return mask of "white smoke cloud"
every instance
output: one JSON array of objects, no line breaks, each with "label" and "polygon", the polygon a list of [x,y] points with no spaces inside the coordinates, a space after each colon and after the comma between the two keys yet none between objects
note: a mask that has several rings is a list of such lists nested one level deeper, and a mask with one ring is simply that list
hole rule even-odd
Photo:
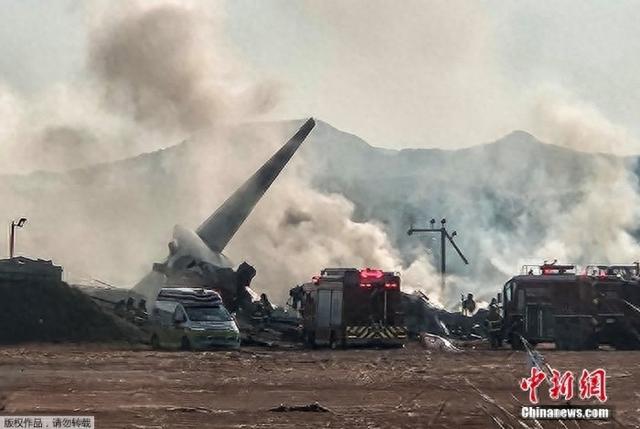
[{"label": "white smoke cloud", "polygon": [[[544,260],[578,264],[579,270],[590,264],[624,263],[629,264],[639,259],[640,247],[634,235],[640,220],[640,191],[635,171],[636,159],[623,156],[638,152],[639,144],[625,128],[609,120],[594,106],[571,95],[568,90],[549,85],[528,93],[530,110],[530,130],[542,141],[574,151],[570,152],[551,150],[543,151],[548,157],[557,154],[566,162],[571,155],[577,161],[559,165],[551,159],[539,157],[528,149],[512,152],[506,149],[501,153],[511,165],[520,166],[521,172],[514,178],[524,177],[519,189],[521,197],[529,199],[523,212],[507,220],[514,226],[508,230],[491,224],[482,225],[486,233],[477,232],[476,262],[485,263],[487,268],[495,269],[494,275],[478,279],[478,269],[473,275],[460,278],[458,284],[486,300],[493,295],[508,278],[519,273],[522,264],[541,264]],[[504,180],[514,180],[513,172],[493,170],[485,186],[490,186],[494,195],[508,196],[514,187]],[[507,216],[509,207],[490,201],[477,209],[479,218],[494,219]],[[464,221],[460,228],[467,231],[475,226]]]},{"label": "white smoke cloud", "polygon": [[[281,133],[237,129],[240,123],[257,120],[278,101],[277,87],[270,82],[255,82],[247,78],[240,61],[234,57],[223,35],[223,20],[196,4],[159,3],[102,4],[92,15],[87,71],[72,84],[47,88],[37,99],[19,98],[8,89],[0,91],[0,111],[4,112],[2,150],[17,152],[11,164],[4,158],[6,171],[61,170],[88,168],[65,175],[30,175],[27,179],[11,178],[0,192],[5,197],[0,216],[11,218],[17,213],[30,219],[27,229],[20,231],[18,247],[23,254],[51,258],[65,266],[72,277],[94,277],[130,287],[157,261],[164,257],[174,222],[195,228],[289,136]],[[232,242],[228,252],[238,264],[245,259],[257,266],[256,288],[266,290],[282,301],[288,289],[327,266],[376,266],[387,270],[402,269],[401,259],[380,225],[352,222],[353,205],[339,195],[326,195],[312,189],[301,165],[293,166],[275,184]],[[123,164],[114,170],[91,166],[175,144],[184,139],[191,140],[187,146],[159,153],[154,164],[147,164],[148,156],[139,157],[132,172]],[[429,271],[415,265],[409,268],[417,284],[429,288]],[[26,182],[30,188],[20,192],[15,191]]]},{"label": "white smoke cloud", "polygon": [[532,128],[537,136],[548,142],[579,151],[614,154],[622,156],[640,153],[640,145],[630,132],[622,126],[614,123],[607,118],[594,106],[571,95],[569,91],[560,87],[552,85],[546,85],[531,92],[530,96],[533,101],[531,112]]},{"label": "white smoke cloud", "polygon": [[631,233],[637,226],[640,219],[640,197],[637,178],[633,171],[635,162],[622,156],[638,152],[640,146],[627,130],[604,117],[595,107],[572,97],[565,91],[546,88],[536,100],[532,113],[534,130],[546,141],[578,151],[604,153],[596,158],[585,181],[574,185],[583,194],[578,203],[573,205],[567,212],[550,213],[552,221],[547,237],[538,252],[564,261],[582,263],[630,263],[637,260],[640,253],[640,247]]},{"label": "white smoke cloud", "polygon": [[217,23],[195,8],[172,5],[161,5],[134,13],[128,10],[127,14],[97,27],[92,34],[92,49],[90,55],[90,65],[104,88],[105,99],[108,107],[117,111],[129,113],[137,122],[146,127],[167,131],[180,130],[190,134],[200,130],[213,130],[226,127],[254,114],[262,112],[271,106],[275,94],[260,87],[256,88],[240,78],[241,73],[224,46],[224,40],[217,30]]},{"label": "white smoke cloud", "polygon": [[308,281],[324,267],[369,267],[402,272],[403,289],[410,291],[415,289],[428,290],[434,301],[439,302],[439,287],[429,261],[424,258],[416,260],[409,267],[404,267],[399,253],[392,245],[382,226],[371,222],[361,223],[352,221],[354,206],[341,195],[321,193],[312,189],[302,177],[286,175],[287,179],[277,183],[232,243],[228,252],[236,258],[249,257],[249,262],[255,264],[259,274],[255,281],[256,287],[270,292],[281,301],[285,301],[289,287]]},{"label": "white smoke cloud", "polygon": [[[260,119],[276,104],[280,93],[271,82],[253,82],[225,38],[223,15],[194,3],[127,3],[126,7],[108,2],[92,13],[87,70],[71,84],[58,84],[33,97],[23,97],[9,87],[0,85],[0,167],[4,173],[76,168],[122,158],[192,140],[179,154],[164,151],[160,163],[127,172],[129,183],[116,173],[29,176],[28,186],[8,179],[2,184],[0,218],[29,217],[28,229],[19,233],[19,248],[26,254],[52,258],[71,270],[130,286],[156,261],[164,258],[173,223],[196,227],[289,136],[285,133],[239,132],[237,124]],[[401,252],[390,243],[388,227],[372,222],[353,222],[354,205],[339,195],[322,193],[312,189],[301,162],[289,165],[227,249],[237,263],[245,259],[259,268],[255,285],[282,300],[290,287],[329,265],[371,266],[402,271],[405,289],[421,288],[435,301],[453,306],[462,291],[486,298],[495,293],[501,281],[514,274],[520,261],[534,256],[580,263],[636,261],[639,248],[631,233],[638,222],[638,186],[627,159],[603,154],[573,186],[577,197],[568,209],[553,197],[553,186],[546,190],[551,198],[537,201],[509,220],[515,227],[507,234],[494,223],[504,209],[489,197],[470,207],[455,191],[448,194],[450,207],[462,207],[455,221],[481,257],[471,263],[484,265],[469,275],[450,276],[447,291],[440,291],[439,277],[430,257],[408,244]],[[497,125],[489,119],[498,111],[529,110],[529,129],[542,140],[574,150],[615,154],[636,153],[639,145],[624,128],[607,119],[596,107],[573,97],[566,89],[546,88],[515,97],[496,71],[489,21],[480,8],[460,2],[454,22],[445,7],[428,7],[429,26],[416,18],[423,2],[408,3],[403,20],[390,22],[384,3],[346,9],[334,1],[311,8],[336,29],[331,43],[336,47],[335,61],[349,64],[353,73],[343,76],[325,75],[326,82],[336,82],[353,100],[334,107],[338,116],[350,109],[371,110],[371,122],[388,120],[386,111],[359,104],[358,92],[386,88],[379,105],[395,109],[394,99],[400,95],[410,97],[428,120],[457,124],[471,117],[477,122],[490,124],[493,136]],[[521,177],[553,184],[553,174],[563,174],[562,165],[544,171],[522,162],[522,154],[505,152],[503,156],[522,168]],[[477,183],[500,193],[514,177],[488,170]],[[453,134],[433,136],[442,144],[450,137],[456,147],[474,127],[451,126]],[[455,165],[441,178],[451,187],[469,185]],[[417,125],[397,111],[390,122],[401,128]],[[406,80],[430,93],[430,103],[418,93],[406,94]],[[456,37],[463,28],[469,38]],[[529,195],[525,179],[521,194]],[[472,86],[471,75],[483,85]],[[482,270],[497,274],[477,276]],[[536,228],[541,219],[547,228]],[[450,89],[458,82],[459,93]]]}]

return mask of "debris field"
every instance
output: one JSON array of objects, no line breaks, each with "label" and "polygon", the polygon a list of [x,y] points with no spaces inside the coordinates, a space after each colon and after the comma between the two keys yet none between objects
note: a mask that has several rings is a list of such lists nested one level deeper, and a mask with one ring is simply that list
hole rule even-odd
[{"label": "debris field", "polygon": [[[528,374],[525,353],[507,350],[491,351],[479,342],[475,350],[465,349],[458,352],[427,350],[415,342],[403,349],[289,350],[246,348],[236,351],[168,352],[114,345],[32,344],[0,348],[0,408],[3,414],[95,415],[97,428],[241,427],[245,428],[358,427],[376,428],[397,427],[471,428],[498,427],[497,420],[505,427],[561,427],[557,421],[516,421],[521,405],[527,403],[527,394],[518,388],[519,381]],[[566,352],[542,350],[552,367],[579,373],[582,369],[607,368],[607,406],[614,408],[614,420],[609,422],[586,421],[566,422],[567,427],[638,426],[640,422],[640,363],[635,352],[612,351]],[[551,404],[544,388],[540,390],[541,403]]]}]

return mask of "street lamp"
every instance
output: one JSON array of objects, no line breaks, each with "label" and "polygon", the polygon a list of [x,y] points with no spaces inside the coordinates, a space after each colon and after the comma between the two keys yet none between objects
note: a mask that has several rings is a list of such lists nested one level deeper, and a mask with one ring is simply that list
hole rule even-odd
[{"label": "street lamp", "polygon": [[10,245],[10,259],[13,259],[14,255],[15,241],[15,229],[16,227],[21,228],[24,226],[27,221],[27,219],[23,217],[16,221],[15,220],[11,222],[10,237],[10,242],[9,247]]}]

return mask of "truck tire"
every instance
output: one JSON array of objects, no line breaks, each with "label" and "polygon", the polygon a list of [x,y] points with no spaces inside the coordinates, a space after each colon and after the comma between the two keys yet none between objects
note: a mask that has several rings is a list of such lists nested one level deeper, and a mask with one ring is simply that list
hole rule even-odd
[{"label": "truck tire", "polygon": [[512,349],[515,350],[524,350],[524,345],[521,340],[520,336],[516,333],[511,333],[509,341]]}]

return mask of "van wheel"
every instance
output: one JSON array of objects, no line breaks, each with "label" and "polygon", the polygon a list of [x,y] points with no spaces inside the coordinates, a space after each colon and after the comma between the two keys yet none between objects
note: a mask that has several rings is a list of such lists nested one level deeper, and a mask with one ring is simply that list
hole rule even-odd
[{"label": "van wheel", "polygon": [[185,351],[189,351],[192,349],[191,344],[188,338],[186,337],[182,337],[181,344],[181,350]]},{"label": "van wheel", "polygon": [[159,337],[155,334],[153,334],[150,340],[150,342],[152,349],[157,350],[161,349],[160,348],[160,346]]}]

